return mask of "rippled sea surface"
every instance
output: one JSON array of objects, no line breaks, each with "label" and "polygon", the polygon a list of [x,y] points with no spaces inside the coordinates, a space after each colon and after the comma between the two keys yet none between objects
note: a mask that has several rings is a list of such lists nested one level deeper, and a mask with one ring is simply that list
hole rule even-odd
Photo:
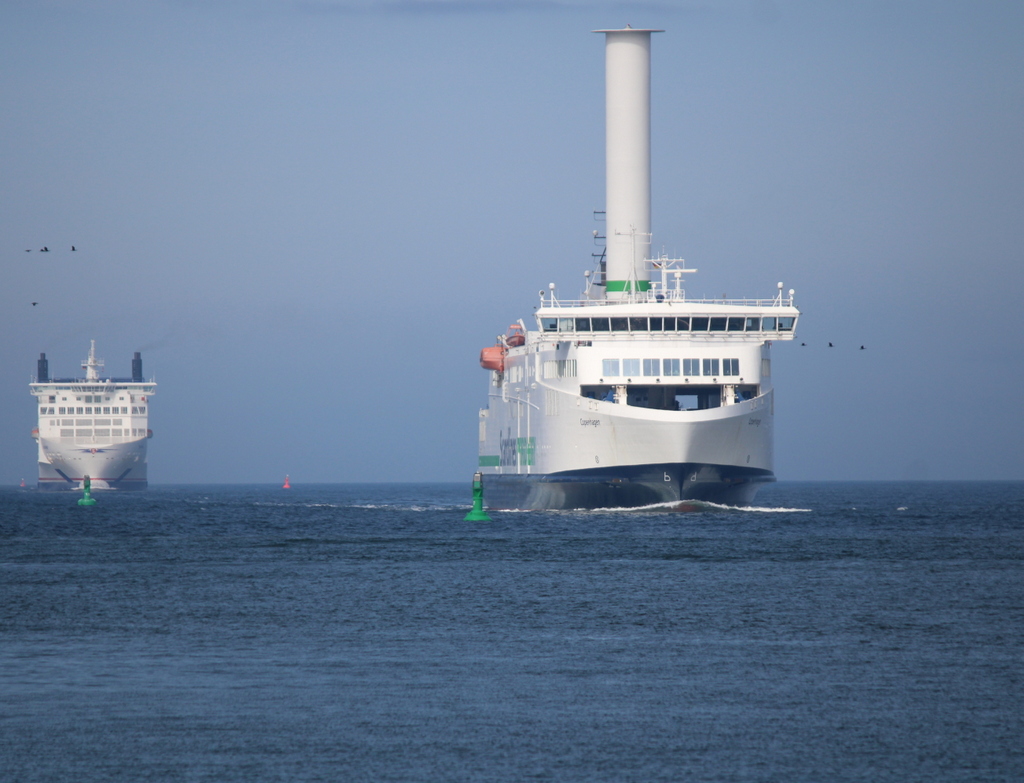
[{"label": "rippled sea surface", "polygon": [[0,489],[0,778],[6,781],[663,781],[1024,781],[1024,483],[782,483],[764,489],[754,509],[494,513],[492,523],[464,523],[471,494],[467,485],[180,486],[127,495],[96,494],[98,506],[80,509],[74,495]]}]

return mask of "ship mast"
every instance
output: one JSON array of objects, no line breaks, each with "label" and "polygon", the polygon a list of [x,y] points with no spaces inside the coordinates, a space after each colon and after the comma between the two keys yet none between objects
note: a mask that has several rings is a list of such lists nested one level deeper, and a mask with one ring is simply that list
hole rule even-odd
[{"label": "ship mast", "polygon": [[90,340],[90,349],[88,357],[82,364],[82,368],[86,371],[86,381],[99,381],[98,369],[104,367],[104,360],[95,358],[95,340]]},{"label": "ship mast", "polygon": [[628,300],[634,292],[650,290],[650,277],[644,261],[650,256],[651,235],[650,100],[650,55],[651,33],[663,30],[627,28],[619,30],[594,30],[606,35],[606,234],[607,240],[606,299]]}]

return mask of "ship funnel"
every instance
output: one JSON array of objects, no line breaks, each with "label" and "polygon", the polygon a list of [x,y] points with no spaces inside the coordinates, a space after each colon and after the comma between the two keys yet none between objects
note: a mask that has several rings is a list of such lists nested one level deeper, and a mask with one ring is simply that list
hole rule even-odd
[{"label": "ship funnel", "polygon": [[40,352],[40,356],[37,362],[37,383],[49,383],[48,361],[45,354]]},{"label": "ship funnel", "polygon": [[650,128],[650,57],[651,33],[664,31],[649,29],[634,29],[628,27],[620,30],[594,30],[606,36],[606,297],[610,299],[626,299],[633,293],[650,290],[650,278],[644,262],[649,257],[651,243]]},{"label": "ship funnel", "polygon": [[135,352],[132,362],[132,382],[144,382],[143,374],[141,354],[140,352]]}]

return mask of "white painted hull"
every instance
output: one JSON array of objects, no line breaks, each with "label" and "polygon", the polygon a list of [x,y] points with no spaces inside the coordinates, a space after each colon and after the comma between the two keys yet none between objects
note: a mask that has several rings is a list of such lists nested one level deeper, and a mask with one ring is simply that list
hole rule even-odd
[{"label": "white painted hull", "polygon": [[92,490],[141,490],[147,488],[147,438],[118,443],[67,444],[57,439],[40,438],[39,490],[80,490],[85,475],[90,476]]},{"label": "white painted hull", "polygon": [[[731,504],[750,503],[761,484],[774,480],[772,461],[773,432],[772,391],[736,404],[698,411],[654,410],[583,398],[577,395],[542,388],[540,396],[546,404],[533,409],[533,401],[505,401],[495,394],[488,409],[481,412],[482,432],[481,455],[498,455],[498,465],[482,464],[486,501],[491,508],[555,509],[638,506],[675,503],[695,499]],[[510,415],[515,405],[530,409],[531,416]],[[482,456],[481,463],[496,461]]]}]

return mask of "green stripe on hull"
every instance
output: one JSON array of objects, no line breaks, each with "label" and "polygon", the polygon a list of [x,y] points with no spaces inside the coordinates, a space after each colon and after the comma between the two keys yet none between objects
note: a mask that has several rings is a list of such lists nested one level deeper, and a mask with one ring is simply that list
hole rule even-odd
[{"label": "green stripe on hull", "polygon": [[516,447],[518,462],[520,465],[533,466],[535,463],[535,437],[526,438],[520,437],[516,439]]},{"label": "green stripe on hull", "polygon": [[643,292],[651,289],[651,283],[647,281],[610,280],[606,284],[606,292],[623,292],[636,291]]},{"label": "green stripe on hull", "polygon": [[500,464],[500,457],[496,455],[494,456],[479,456],[479,467],[498,467]]}]

